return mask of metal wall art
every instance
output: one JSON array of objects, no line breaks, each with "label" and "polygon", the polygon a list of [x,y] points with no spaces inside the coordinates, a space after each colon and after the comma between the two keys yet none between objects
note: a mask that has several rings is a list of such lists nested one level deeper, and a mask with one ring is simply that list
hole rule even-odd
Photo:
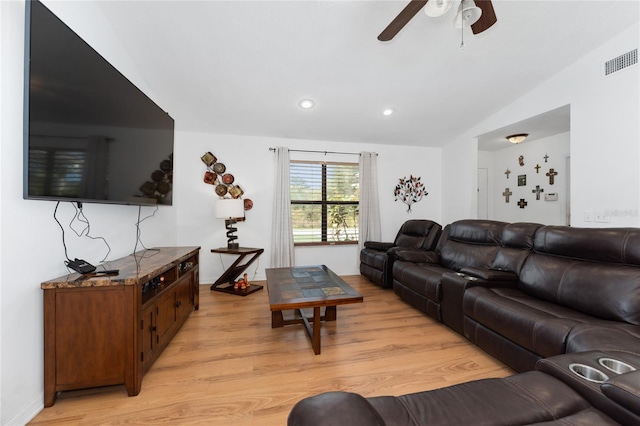
[{"label": "metal wall art", "polygon": [[399,200],[408,205],[407,213],[411,212],[411,205],[421,200],[424,196],[428,195],[421,180],[421,177],[415,177],[411,175],[408,179],[405,177],[399,179],[399,183],[394,190],[395,201]]},{"label": "metal wall art", "polygon": [[[242,199],[244,192],[242,188],[235,183],[235,178],[233,174],[228,173],[225,164],[219,162],[216,156],[210,152],[206,152],[201,158],[202,162],[206,165],[207,169],[204,174],[203,182],[214,186],[214,192],[221,198],[226,198]],[[249,199],[244,199],[244,210],[247,211],[253,207],[253,202]]]}]

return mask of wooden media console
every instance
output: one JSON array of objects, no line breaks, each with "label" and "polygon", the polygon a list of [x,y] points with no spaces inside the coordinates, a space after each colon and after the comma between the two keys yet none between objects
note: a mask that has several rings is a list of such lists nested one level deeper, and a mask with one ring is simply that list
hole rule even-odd
[{"label": "wooden media console", "polygon": [[130,397],[140,393],[143,374],[148,370],[187,319],[191,311],[199,309],[199,247],[161,247],[142,251],[104,264],[105,270],[119,270],[119,274],[110,276],[70,274],[41,284],[44,294],[44,406],[49,407],[54,404],[57,392],[102,386],[124,384]]}]

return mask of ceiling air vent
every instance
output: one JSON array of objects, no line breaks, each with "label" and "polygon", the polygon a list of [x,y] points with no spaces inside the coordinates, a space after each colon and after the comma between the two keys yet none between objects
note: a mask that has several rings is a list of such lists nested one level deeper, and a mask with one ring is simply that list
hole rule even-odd
[{"label": "ceiling air vent", "polygon": [[617,57],[610,60],[605,63],[605,76],[609,75],[615,72],[619,71],[632,65],[637,64],[638,60],[638,48],[635,49]]}]

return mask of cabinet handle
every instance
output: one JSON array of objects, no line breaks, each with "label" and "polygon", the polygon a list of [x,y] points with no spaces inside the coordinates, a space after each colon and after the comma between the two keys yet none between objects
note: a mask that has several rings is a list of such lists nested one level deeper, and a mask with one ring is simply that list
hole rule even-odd
[{"label": "cabinet handle", "polygon": [[182,305],[182,301],[176,301],[175,306],[177,308],[178,308]]},{"label": "cabinet handle", "polygon": [[152,326],[151,329],[153,331],[157,331],[157,326]]}]

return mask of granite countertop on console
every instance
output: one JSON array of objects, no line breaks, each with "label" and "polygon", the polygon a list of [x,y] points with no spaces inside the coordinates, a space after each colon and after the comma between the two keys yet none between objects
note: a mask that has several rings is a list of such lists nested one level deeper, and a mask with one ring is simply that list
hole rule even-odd
[{"label": "granite countertop on console", "polygon": [[181,262],[198,253],[201,247],[159,247],[140,251],[128,256],[99,265],[96,270],[98,272],[102,270],[120,270],[117,275],[102,276],[98,275],[73,273],[41,283],[41,289],[96,287],[131,285],[136,285],[141,282],[145,282],[174,267]]}]

